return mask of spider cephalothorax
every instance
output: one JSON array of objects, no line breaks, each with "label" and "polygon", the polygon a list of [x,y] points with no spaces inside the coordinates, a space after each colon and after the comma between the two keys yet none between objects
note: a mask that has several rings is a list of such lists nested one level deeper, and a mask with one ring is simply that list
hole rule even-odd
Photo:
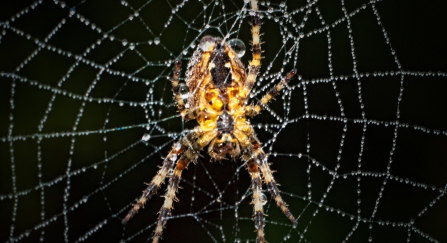
[{"label": "spider cephalothorax", "polygon": [[252,179],[252,185],[254,212],[254,218],[258,242],[266,242],[264,236],[264,219],[262,197],[262,183],[266,184],[273,198],[286,216],[294,223],[296,222],[282,198],[267,161],[267,156],[262,149],[261,145],[246,117],[252,117],[258,114],[262,109],[287,83],[295,73],[294,69],[278,84],[273,87],[256,105],[246,105],[246,101],[256,79],[260,67],[261,51],[259,38],[260,22],[258,11],[257,0],[251,0],[253,14],[251,18],[252,30],[252,53],[253,57],[246,72],[244,67],[234,50],[222,39],[210,36],[203,37],[188,65],[186,77],[186,81],[189,91],[188,101],[184,101],[180,93],[179,81],[181,62],[177,60],[172,81],[173,91],[179,111],[186,120],[195,119],[199,125],[189,132],[176,143],[171,151],[165,159],[161,168],[136,203],[123,220],[125,224],[146,202],[156,191],[164,181],[170,169],[175,165],[165,196],[165,201],[160,211],[157,225],[154,231],[153,242],[158,242],[162,234],[163,228],[171,211],[176,192],[179,186],[181,174],[191,161],[196,161],[202,149],[208,146],[208,153],[215,160],[222,160],[228,157],[234,159],[241,158],[250,174]]}]

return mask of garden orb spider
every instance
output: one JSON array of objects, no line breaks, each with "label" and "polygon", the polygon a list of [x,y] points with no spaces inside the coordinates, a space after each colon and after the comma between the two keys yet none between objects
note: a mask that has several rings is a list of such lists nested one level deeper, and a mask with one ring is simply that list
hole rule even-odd
[{"label": "garden orb spider", "polygon": [[186,104],[180,93],[179,77],[181,64],[179,60],[175,61],[175,68],[172,80],[172,88],[180,114],[187,120],[196,119],[199,125],[177,142],[163,162],[162,166],[143,193],[137,202],[121,222],[127,223],[156,191],[165,180],[171,168],[176,165],[170,178],[163,205],[159,212],[158,221],[153,236],[153,243],[159,242],[176,196],[182,172],[191,161],[195,162],[203,148],[208,146],[208,152],[213,160],[223,160],[228,156],[234,159],[240,156],[251,176],[252,203],[254,207],[254,213],[253,217],[257,234],[257,242],[262,243],[266,242],[264,235],[264,218],[262,196],[262,183],[266,184],[277,205],[288,218],[296,225],[296,221],[282,198],[267,161],[267,157],[252,127],[246,118],[258,115],[262,109],[273,97],[277,95],[296,73],[293,69],[280,83],[271,88],[269,92],[255,105],[245,105],[247,98],[254,84],[260,68],[261,53],[260,42],[260,20],[257,0],[251,0],[252,50],[252,59],[248,66],[248,74],[237,55],[225,41],[219,38],[208,36],[203,37],[188,65],[186,81],[190,95]]}]

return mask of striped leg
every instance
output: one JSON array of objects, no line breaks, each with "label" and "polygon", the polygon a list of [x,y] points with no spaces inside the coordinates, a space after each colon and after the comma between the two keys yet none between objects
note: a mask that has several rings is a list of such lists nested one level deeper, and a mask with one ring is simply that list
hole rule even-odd
[{"label": "striped leg", "polygon": [[186,105],[180,93],[181,92],[181,88],[179,84],[179,78],[180,74],[181,62],[180,60],[175,60],[174,64],[175,66],[175,68],[172,80],[171,79],[172,86],[172,90],[174,94],[175,100],[176,100],[178,109],[181,115],[184,117],[186,116],[188,112],[186,108]]},{"label": "striped leg", "polygon": [[254,83],[259,72],[260,67],[261,63],[261,52],[260,33],[261,23],[260,18],[258,14],[258,5],[257,0],[251,0],[252,18],[251,16],[252,34],[252,59],[248,67],[248,73],[246,85],[246,89],[247,93],[252,89]]},{"label": "striped leg", "polygon": [[172,176],[171,176],[165,197],[164,203],[162,207],[159,212],[158,222],[155,230],[154,231],[153,239],[153,243],[158,243],[162,235],[163,229],[167,221],[167,218],[170,214],[172,207],[173,201],[177,201],[176,194],[179,187],[179,184],[182,172],[188,165],[191,160],[196,158],[196,156],[192,156],[192,158],[184,154],[177,163]]},{"label": "striped leg", "polygon": [[192,147],[185,151],[185,152],[178,161],[175,167],[173,174],[170,179],[168,187],[165,196],[164,194],[165,199],[162,207],[159,212],[159,215],[157,225],[154,231],[153,239],[153,243],[158,243],[162,235],[164,227],[167,221],[167,218],[170,214],[173,207],[172,206],[174,201],[177,201],[176,194],[179,187],[179,184],[182,172],[188,166],[189,162],[196,160],[202,148],[209,144],[210,141],[217,135],[217,131],[209,131],[211,132],[206,132],[197,139],[192,146]]},{"label": "striped leg", "polygon": [[175,143],[171,151],[168,155],[164,160],[162,166],[150,183],[147,184],[148,186],[143,192],[137,203],[133,205],[133,207],[122,221],[123,224],[126,224],[144,205],[156,192],[160,186],[164,181],[169,171],[173,166],[175,162],[182,153],[195,141],[197,137],[202,135],[202,132],[197,129],[189,133],[181,139],[181,142]]},{"label": "striped leg", "polygon": [[260,168],[263,175],[264,183],[268,186],[269,190],[277,205],[282,211],[289,220],[294,224],[298,223],[288,208],[287,204],[283,200],[280,194],[280,191],[276,182],[274,179],[272,172],[267,161],[267,157],[262,149],[260,143],[256,140],[253,144],[253,151],[255,160],[258,164]]},{"label": "striped leg", "polygon": [[264,95],[260,101],[254,106],[246,106],[246,110],[245,111],[246,115],[252,117],[258,115],[262,109],[262,107],[266,105],[269,101],[277,95],[291,79],[296,73],[296,72],[295,68],[293,70],[289,72],[285,78],[278,84],[271,88],[268,93]]},{"label": "striped leg", "polygon": [[263,175],[264,181],[267,185],[272,196],[276,202],[277,205],[291,222],[292,222],[294,225],[298,223],[288,208],[287,204],[284,202],[280,194],[280,190],[279,190],[276,182],[273,177],[272,172],[267,162],[266,162],[261,165],[261,170]]},{"label": "striped leg", "polygon": [[188,109],[187,105],[181,95],[181,87],[179,83],[180,70],[181,66],[181,61],[179,60],[175,60],[174,65],[175,63],[175,67],[173,77],[171,80],[172,88],[179,112],[181,115],[186,120],[191,120],[196,118],[197,116],[197,110],[192,110]]},{"label": "striped leg", "polygon": [[264,228],[265,224],[263,209],[262,194],[262,181],[259,169],[255,162],[252,160],[247,163],[247,170],[251,173],[252,187],[252,192],[253,190],[252,196],[253,198],[252,203],[254,206],[254,215],[255,227],[257,231],[257,243],[266,243],[264,232]]},{"label": "striped leg", "polygon": [[176,143],[173,147],[171,151],[165,159],[162,166],[150,183],[147,184],[148,186],[143,192],[137,203],[133,205],[133,207],[122,221],[123,224],[125,224],[137,213],[139,209],[143,207],[146,202],[154,195],[160,186],[164,181],[166,176],[170,170],[180,154],[186,149],[186,145],[181,145],[181,143]]}]

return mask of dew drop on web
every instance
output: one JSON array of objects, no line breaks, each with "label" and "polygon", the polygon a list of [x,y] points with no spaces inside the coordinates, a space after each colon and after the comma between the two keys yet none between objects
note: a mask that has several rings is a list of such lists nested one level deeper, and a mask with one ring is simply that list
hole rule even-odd
[{"label": "dew drop on web", "polygon": [[263,193],[261,193],[261,199],[262,205],[265,205],[267,202],[267,196]]},{"label": "dew drop on web", "polygon": [[243,57],[245,53],[246,49],[246,47],[243,41],[239,39],[232,39],[228,41],[228,43],[230,46],[235,52],[239,58]]},{"label": "dew drop on web", "polygon": [[189,91],[187,86],[185,84],[181,83],[179,84],[180,90],[179,88],[180,96],[183,99],[188,99],[189,95]]}]

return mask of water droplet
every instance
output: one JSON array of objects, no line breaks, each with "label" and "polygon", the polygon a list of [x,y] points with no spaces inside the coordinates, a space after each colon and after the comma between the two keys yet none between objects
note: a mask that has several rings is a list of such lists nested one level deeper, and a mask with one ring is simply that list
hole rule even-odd
[{"label": "water droplet", "polygon": [[261,202],[263,206],[267,203],[267,196],[263,193],[261,193]]},{"label": "water droplet", "polygon": [[228,45],[233,49],[239,58],[243,57],[245,53],[246,49],[246,47],[243,41],[239,39],[232,39],[228,41]]},{"label": "water droplet", "polygon": [[147,141],[150,140],[151,136],[150,134],[144,134],[142,138],[143,141]]},{"label": "water droplet", "polygon": [[158,45],[160,43],[160,39],[157,37],[153,39],[155,40],[154,41],[155,45]]},{"label": "water droplet", "polygon": [[122,41],[122,45],[125,46],[129,43],[128,42],[127,39],[123,39]]},{"label": "water droplet", "polygon": [[189,97],[189,90],[187,86],[185,84],[181,83],[179,85],[179,89],[180,95],[182,99],[188,99]]}]

